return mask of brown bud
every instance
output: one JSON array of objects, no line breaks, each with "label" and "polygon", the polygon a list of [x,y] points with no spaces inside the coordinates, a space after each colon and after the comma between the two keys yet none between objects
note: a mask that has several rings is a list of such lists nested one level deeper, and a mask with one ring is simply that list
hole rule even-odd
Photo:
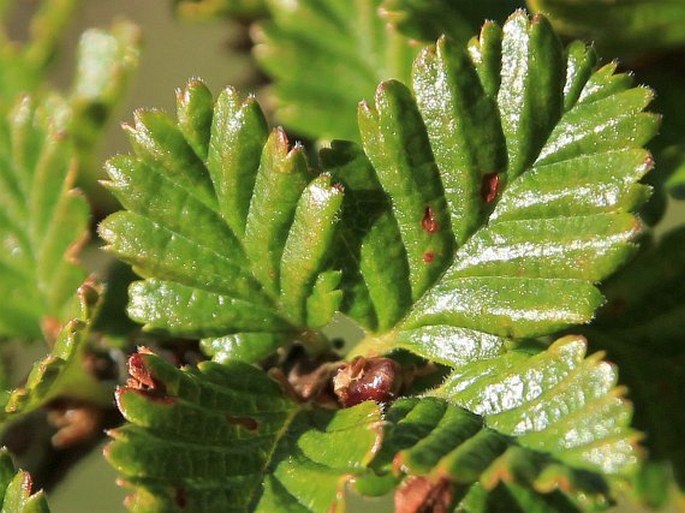
[{"label": "brown bud", "polygon": [[401,375],[399,365],[392,359],[379,357],[371,358],[356,357],[353,361],[342,366],[338,371],[333,380],[335,394],[344,407],[350,407],[367,400],[372,400],[378,402],[388,402],[395,399],[401,387]]},{"label": "brown bud", "polygon": [[396,513],[447,513],[451,511],[450,507],[453,501],[453,485],[446,479],[441,479],[436,482],[434,482],[425,477],[411,476],[405,480],[403,484],[395,491],[395,509]]}]

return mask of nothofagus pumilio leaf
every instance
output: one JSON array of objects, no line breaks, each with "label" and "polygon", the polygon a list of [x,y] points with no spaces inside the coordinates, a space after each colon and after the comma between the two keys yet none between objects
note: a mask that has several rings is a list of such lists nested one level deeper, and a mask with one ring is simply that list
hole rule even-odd
[{"label": "nothofagus pumilio leaf", "polygon": [[[444,38],[418,53],[409,87],[394,79],[380,84],[373,102],[359,107],[360,144],[338,141],[322,152],[323,175],[312,176],[299,144],[290,149],[282,129],[270,132],[255,101],[227,88],[215,101],[203,83],[193,79],[178,95],[177,121],[157,111],[138,111],[129,132],[135,155],[114,157],[107,165],[111,188],[127,210],[111,215],[99,228],[110,249],[145,278],[130,287],[129,314],[149,330],[202,339],[202,347],[219,362],[179,371],[150,354],[136,354],[130,361],[131,382],[118,392],[119,407],[131,423],[115,432],[107,456],[136,490],[128,505],[135,511],[196,511],[224,511],[229,503],[238,511],[325,511],[340,491],[340,472],[355,475],[360,493],[379,494],[397,487],[396,509],[402,513],[461,506],[476,512],[501,499],[513,507],[572,511],[609,504],[611,481],[631,475],[638,462],[637,435],[629,426],[632,410],[601,352],[586,357],[586,339],[567,335],[547,347],[535,340],[590,321],[604,299],[595,286],[632,255],[641,226],[633,212],[649,196],[649,188],[637,183],[653,164],[643,145],[656,131],[657,116],[642,112],[653,97],[649,88],[631,88],[629,77],[615,74],[615,65],[598,68],[593,50],[578,42],[563,48],[545,18],[517,12],[501,27],[489,22],[465,49]],[[318,331],[338,309],[359,323],[367,335],[350,355],[372,356],[404,349],[447,367],[446,380],[420,398],[402,400],[380,413],[369,399],[391,400],[404,390],[392,381],[402,373],[397,363],[356,359],[341,367],[332,384],[343,405],[359,405],[333,413],[290,401],[262,371],[249,366],[294,339],[316,349]],[[319,461],[307,452],[307,438],[344,418],[348,442],[333,460]],[[347,451],[371,426],[353,415],[365,408],[384,437],[359,444],[353,458]],[[337,484],[316,495],[305,479],[314,468]],[[158,465],[160,453],[179,460],[177,465]],[[319,456],[326,458],[332,448],[321,440]],[[320,428],[308,420],[319,415],[327,416]],[[251,492],[236,496],[243,483]]]},{"label": "nothofagus pumilio leaf", "polygon": [[120,155],[110,160],[106,167],[111,180],[106,184],[126,209],[107,218],[99,227],[100,235],[107,241],[109,249],[146,279],[131,285],[128,314],[148,330],[159,330],[174,336],[199,337],[205,350],[221,361],[233,358],[254,362],[273,352],[278,347],[296,339],[316,349],[321,337],[311,330],[327,324],[339,305],[342,293],[338,288],[340,273],[331,266],[331,250],[344,190],[328,174],[312,175],[300,143],[291,147],[282,128],[270,131],[254,98],[242,99],[234,89],[225,89],[215,101],[203,82],[194,79],[178,95],[177,121],[158,111],[137,111],[134,124],[126,128],[136,155]]}]

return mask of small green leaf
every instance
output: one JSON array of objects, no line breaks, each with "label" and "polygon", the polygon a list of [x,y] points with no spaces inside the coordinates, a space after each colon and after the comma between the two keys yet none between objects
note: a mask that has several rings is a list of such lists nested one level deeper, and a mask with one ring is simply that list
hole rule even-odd
[{"label": "small green leaf", "polygon": [[342,188],[326,175],[312,178],[301,144],[289,149],[288,140],[280,127],[269,135],[265,119],[254,98],[241,99],[232,88],[222,92],[213,106],[211,94],[199,80],[191,80],[185,90],[178,92],[178,122],[158,111],[137,111],[134,126],[128,129],[136,156],[116,156],[107,163],[108,185],[126,209],[103,220],[98,230],[113,252],[147,280],[131,284],[128,314],[149,329],[176,335],[202,338],[202,347],[222,361],[231,357],[255,361],[296,338],[306,343],[308,329],[325,325],[339,306],[341,293],[337,289],[340,279],[331,255],[342,201]]},{"label": "small green leaf", "polygon": [[[397,490],[395,499],[397,511],[421,511],[409,508],[405,490],[418,478],[436,487],[441,485],[452,490],[450,496],[469,512],[476,501],[490,502],[507,490],[516,496],[503,500],[502,505],[513,502],[563,504],[568,507],[561,511],[580,511],[605,507],[611,501],[609,486],[600,474],[587,472],[584,468],[565,463],[553,452],[541,451],[525,447],[512,437],[506,436],[488,427],[487,420],[441,399],[427,397],[398,399],[385,413],[386,431],[382,448],[371,463],[371,467],[378,476],[390,475],[395,478],[386,482],[386,487],[395,487],[399,481],[405,481]],[[358,483],[364,487],[366,477]]]},{"label": "small green leaf", "polygon": [[74,261],[74,257],[86,234],[89,211],[87,203],[83,197],[72,189],[75,177],[72,140],[67,129],[70,113],[65,101],[53,96],[43,101],[35,101],[25,96],[17,103],[7,119],[0,120],[0,197],[4,206],[0,218],[0,236],[4,242],[0,258],[0,294],[13,299],[0,310],[0,334],[30,338],[41,338],[41,325],[54,319],[62,323],[72,315],[74,293],[86,274]]},{"label": "small green leaf", "polygon": [[380,409],[374,402],[366,402],[352,408],[335,411],[314,409],[295,403],[263,372],[249,365],[234,361],[221,365],[210,362],[201,363],[198,368],[178,370],[155,355],[139,352],[128,362],[132,377],[127,386],[117,390],[117,403],[129,424],[110,432],[113,440],[105,451],[107,458],[125,477],[127,485],[136,490],[126,503],[132,511],[198,512],[253,511],[267,513],[340,511],[343,488],[350,478],[364,471],[371,458],[379,436],[377,425],[380,419]]},{"label": "small green leaf", "polygon": [[44,493],[42,490],[32,494],[32,482],[31,477],[27,472],[23,471],[16,472],[11,458],[6,448],[0,449],[0,504],[3,513],[49,513],[50,510]]},{"label": "small green leaf", "polygon": [[278,119],[288,127],[308,137],[315,138],[359,140],[353,113],[359,100],[371,94],[379,80],[393,78],[404,79],[408,78],[412,60],[416,53],[407,40],[386,25],[377,13],[382,0],[364,0],[351,3],[347,0],[334,0],[323,3],[313,0],[273,0],[270,4],[272,18],[260,26],[254,52],[260,64],[274,80],[274,93],[278,103],[276,112]]},{"label": "small green leaf", "polygon": [[77,4],[76,0],[43,0],[37,3],[37,8],[29,21],[29,32],[27,40],[24,44],[14,41],[7,41],[3,31],[3,36],[0,40],[0,67],[2,71],[0,75],[0,116],[5,116],[7,112],[17,100],[20,94],[31,94],[42,91],[47,70],[60,38],[69,23],[73,18],[73,13]]},{"label": "small green leaf", "polygon": [[109,406],[111,402],[112,385],[103,384],[85,366],[85,350],[93,318],[97,315],[100,303],[101,287],[89,278],[78,290],[81,313],[79,317],[65,324],[58,335],[50,354],[35,363],[23,385],[9,392],[3,400],[0,416],[0,423],[11,422],[59,397],[67,396],[71,398]]}]

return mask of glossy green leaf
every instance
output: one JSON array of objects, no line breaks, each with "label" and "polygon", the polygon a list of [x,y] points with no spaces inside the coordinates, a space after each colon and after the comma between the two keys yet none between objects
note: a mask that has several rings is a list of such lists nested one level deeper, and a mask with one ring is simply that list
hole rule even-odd
[{"label": "glossy green leaf", "polygon": [[[524,503],[564,503],[570,511],[581,511],[587,508],[599,509],[610,502],[608,483],[596,475],[563,463],[552,453],[539,452],[522,446],[514,439],[487,427],[487,420],[443,400],[429,397],[399,399],[385,412],[386,432],[383,446],[370,465],[376,475],[394,477],[386,483],[392,486],[403,480],[396,493],[395,503],[397,512],[421,511],[411,508],[403,488],[411,487],[412,480],[418,478],[450,489],[454,501],[467,511],[480,511],[476,504],[482,501],[487,503],[507,490]],[[506,499],[504,495],[501,506],[512,502],[512,498]],[[359,484],[365,486],[363,479]]]},{"label": "glossy green leaf", "polygon": [[129,424],[110,432],[113,440],[105,450],[106,458],[125,476],[126,484],[135,491],[127,500],[127,506],[134,512],[167,512],[185,511],[202,512],[250,511],[267,513],[341,511],[344,485],[356,474],[362,473],[372,457],[378,441],[379,406],[372,402],[365,402],[355,407],[336,411],[316,409],[293,402],[264,372],[246,364],[234,361],[221,365],[206,361],[194,369],[178,370],[157,356],[143,352],[133,356],[129,364],[132,377],[128,384],[117,391],[117,403]]},{"label": "glossy green leaf", "polygon": [[359,140],[354,115],[354,108],[361,99],[371,94],[379,81],[390,78],[406,79],[409,75],[412,60],[416,53],[407,40],[392,29],[377,15],[381,0],[335,0],[323,2],[318,0],[274,0],[269,3],[272,18],[261,25],[257,35],[256,57],[263,68],[274,80],[273,90],[277,103],[276,117],[288,127],[308,137],[317,138]]},{"label": "glossy green leaf", "polygon": [[16,471],[11,457],[6,449],[2,448],[0,451],[0,503],[3,513],[49,513],[50,510],[44,493],[42,490],[32,494],[32,483],[31,476],[25,471]]},{"label": "glossy green leaf", "polygon": [[100,225],[99,231],[113,253],[130,264],[146,280],[131,284],[128,314],[150,330],[203,339],[203,348],[221,360],[233,357],[254,362],[274,351],[278,346],[296,339],[303,340],[309,328],[327,324],[341,301],[339,273],[332,267],[332,248],[344,191],[326,174],[313,178],[300,144],[290,147],[284,132],[277,128],[269,134],[264,117],[254,98],[241,99],[233,89],[225,89],[214,102],[204,83],[192,79],[184,90],[178,92],[178,121],[158,111],[137,111],[134,124],[128,129],[135,156],[116,156],[107,163],[108,185],[127,210],[113,214]]},{"label": "glossy green leaf", "polygon": [[456,2],[448,0],[435,0],[431,1],[417,0],[385,0],[382,4],[382,13],[385,18],[408,36],[422,41],[433,42],[442,35],[446,35],[460,44],[465,44],[481,26],[484,20],[493,20],[497,22],[502,22],[515,10],[524,6],[524,2],[517,0],[487,0],[479,2]]},{"label": "glossy green leaf", "polygon": [[528,0],[528,4],[532,10],[549,16],[556,29],[562,34],[594,41],[605,51],[613,55],[619,54],[625,55],[685,46],[685,5],[679,0],[635,0],[616,2],[606,2],[602,0]]},{"label": "glossy green leaf", "polygon": [[75,178],[72,140],[67,129],[70,113],[68,106],[63,100],[53,97],[41,102],[25,97],[20,99],[8,117],[0,120],[0,196],[3,206],[0,216],[0,236],[3,246],[0,256],[0,294],[13,300],[0,309],[0,334],[40,339],[42,324],[54,320],[61,322],[71,318],[74,293],[85,277],[85,271],[74,262],[74,257],[85,236],[89,212],[85,199],[72,189]]},{"label": "glossy green leaf", "polygon": [[517,443],[524,447],[552,455],[561,462],[573,468],[586,470],[599,474],[627,474],[634,470],[639,458],[636,432],[629,427],[632,411],[631,406],[621,396],[624,390],[616,387],[617,375],[615,367],[603,360],[600,352],[585,358],[586,342],[582,337],[568,336],[558,340],[544,351],[529,353],[523,350],[511,351],[490,361],[484,360],[467,364],[455,370],[435,392],[440,397],[484,417],[486,425],[502,434],[517,437]]},{"label": "glossy green leaf", "polygon": [[[627,75],[616,75],[614,64],[597,69],[594,53],[577,42],[564,51],[546,20],[516,12],[501,29],[490,22],[465,51],[446,39],[422,51],[415,63],[411,90],[395,80],[379,85],[373,105],[362,103],[358,115],[366,160],[335,144],[323,159],[349,190],[366,188],[387,204],[375,218],[393,217],[384,223],[387,239],[394,237],[404,246],[386,253],[374,252],[375,265],[387,271],[371,279],[363,270],[369,266],[363,248],[374,243],[369,228],[346,240],[350,255],[359,261],[355,289],[343,299],[346,309],[372,332],[384,327],[376,336],[370,335],[359,351],[389,350],[397,345],[450,366],[504,351],[509,340],[541,336],[590,321],[603,299],[595,284],[610,274],[632,255],[641,224],[632,213],[648,197],[649,189],[637,183],[652,165],[651,157],[641,146],[656,133],[657,117],[642,112],[654,95],[644,87],[633,88]],[[398,315],[398,299],[373,293],[381,279],[386,290],[412,290]],[[394,328],[377,314],[388,309],[390,303]],[[357,175],[377,175],[363,185]]]}]

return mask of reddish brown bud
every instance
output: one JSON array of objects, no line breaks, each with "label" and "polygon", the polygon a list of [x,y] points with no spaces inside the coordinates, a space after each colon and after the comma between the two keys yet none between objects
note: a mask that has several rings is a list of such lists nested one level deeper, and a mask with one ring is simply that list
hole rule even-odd
[{"label": "reddish brown bud", "polygon": [[453,500],[453,485],[446,479],[441,479],[437,482],[433,482],[425,477],[419,477],[413,476],[406,479],[402,485],[395,491],[395,513],[448,513]]},{"label": "reddish brown bud", "polygon": [[351,363],[343,365],[338,371],[333,380],[334,392],[344,407],[353,406],[367,400],[372,400],[378,402],[388,402],[396,398],[401,386],[401,378],[399,365],[391,359],[378,357],[367,359],[358,356]]}]

